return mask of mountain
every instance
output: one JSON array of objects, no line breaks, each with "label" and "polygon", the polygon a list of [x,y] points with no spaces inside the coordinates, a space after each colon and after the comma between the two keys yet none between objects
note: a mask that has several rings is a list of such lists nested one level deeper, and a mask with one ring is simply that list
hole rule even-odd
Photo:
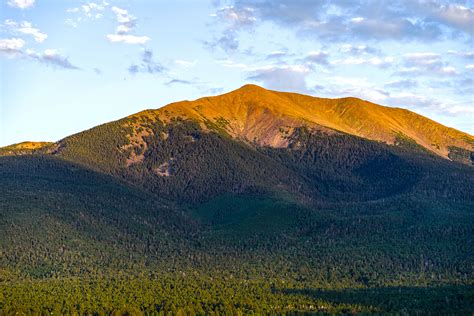
[{"label": "mountain", "polygon": [[[224,95],[170,104],[157,110],[149,110],[73,135],[45,148],[53,155],[120,178],[166,198],[193,201],[203,201],[220,194],[259,191],[288,191],[302,199],[321,200],[341,199],[346,200],[364,200],[389,196],[425,185],[422,181],[432,160],[439,166],[449,165],[449,159],[472,165],[474,137],[446,127],[408,111],[384,107],[356,99],[321,99],[295,94],[270,91],[253,85],[248,85]],[[446,158],[441,161],[436,156]]]},{"label": "mountain", "polygon": [[169,104],[157,110],[147,110],[67,137],[55,143],[14,145],[0,149],[0,313],[124,314],[157,313],[323,313],[335,314],[362,313],[469,313],[474,309],[471,298],[474,292],[473,254],[474,200],[473,136],[446,127],[409,111],[381,106],[354,98],[324,99],[290,93],[270,91],[251,84],[224,95]]},{"label": "mountain", "polygon": [[145,117],[154,119],[158,118],[165,122],[177,117],[196,120],[204,127],[211,125],[219,126],[233,137],[248,142],[255,142],[260,146],[283,147],[288,145],[288,136],[296,128],[305,126],[312,130],[320,130],[329,133],[344,133],[391,144],[395,144],[401,137],[410,139],[426,149],[444,157],[450,157],[456,149],[474,151],[474,137],[470,135],[445,126],[404,109],[382,106],[356,98],[324,99],[293,93],[270,91],[255,85],[246,85],[239,89],[220,96],[202,98],[195,101],[187,101],[170,104],[159,109],[141,112],[131,116],[138,119]]}]

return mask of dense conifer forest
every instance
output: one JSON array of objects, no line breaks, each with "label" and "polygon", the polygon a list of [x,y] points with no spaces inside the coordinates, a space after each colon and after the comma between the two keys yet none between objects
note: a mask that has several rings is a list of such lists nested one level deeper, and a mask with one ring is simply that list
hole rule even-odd
[{"label": "dense conifer forest", "polygon": [[[438,314],[470,314],[474,309],[474,213],[474,169],[469,165],[449,161],[434,154],[402,135],[391,145],[343,133],[327,133],[302,126],[286,134],[288,147],[275,148],[233,138],[223,128],[227,123],[224,119],[204,126],[193,120],[177,119],[166,122],[145,116],[140,118],[131,117],[104,125],[31,150],[2,149],[0,161],[0,314],[93,314],[97,315],[180,314],[320,313],[325,314],[379,313]],[[467,160],[466,152],[457,150],[452,153]]]}]

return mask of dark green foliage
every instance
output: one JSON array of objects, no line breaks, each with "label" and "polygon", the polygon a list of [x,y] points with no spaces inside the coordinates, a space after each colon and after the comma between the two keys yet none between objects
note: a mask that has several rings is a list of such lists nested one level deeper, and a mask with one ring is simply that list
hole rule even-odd
[{"label": "dark green foliage", "polygon": [[[214,132],[208,133],[201,130],[198,124],[191,121],[176,120],[165,127],[160,121],[140,123],[152,132],[143,138],[147,145],[143,161],[135,163],[127,167],[125,162],[131,150],[118,150],[125,144],[129,130],[119,127],[129,121],[122,120],[67,138],[63,141],[64,145],[57,154],[62,158],[83,164],[94,169],[106,172],[142,187],[162,197],[191,202],[203,200],[223,193],[256,192],[270,189],[282,183],[290,187],[297,187],[303,185],[298,176],[279,163],[245,144],[233,140],[224,134]],[[156,170],[165,165],[169,170],[170,176],[159,175]],[[160,135],[167,134],[166,140]]]},{"label": "dark green foliage", "polygon": [[393,148],[383,144],[344,134],[327,135],[322,133],[310,133],[306,128],[298,128],[290,137],[289,149],[267,149],[266,153],[303,176],[308,184],[319,196],[323,196],[325,200],[331,199],[344,200],[366,200],[392,196],[410,190],[420,177],[420,172],[413,163],[395,154]]},{"label": "dark green foliage", "polygon": [[101,125],[94,128],[68,137],[59,142],[59,147],[55,154],[59,154],[60,156],[72,161],[83,164],[91,168],[111,173],[115,173],[119,169],[125,164],[125,159],[128,153],[121,148],[130,143],[126,136],[127,134],[131,133],[131,129],[128,124],[131,120],[127,119],[121,120]]},{"label": "dark green foliage", "polygon": [[[257,151],[240,142],[236,142],[222,134],[203,132],[198,125],[191,122],[175,122],[175,124],[169,125],[165,131],[170,136],[164,141],[151,136],[146,140],[149,148],[146,154],[143,165],[138,165],[124,172],[151,191],[169,198],[183,200],[191,202],[201,200],[205,200],[226,192],[237,193],[267,190],[290,178],[290,185],[295,185],[299,179],[287,169]],[[158,176],[153,170],[164,163],[170,163],[170,177]],[[157,135],[161,130],[155,130],[153,135]]]},{"label": "dark green foliage", "polygon": [[[230,193],[287,191],[314,200],[330,200],[361,201],[382,198],[416,190],[425,194],[438,194],[441,190],[445,196],[454,190],[465,197],[473,183],[458,178],[457,172],[462,172],[472,180],[474,176],[471,168],[450,163],[425,151],[419,146],[400,136],[397,147],[344,134],[311,133],[305,128],[299,128],[289,136],[290,144],[288,149],[253,147],[232,139],[220,130],[205,132],[193,121],[175,119],[172,123],[165,125],[159,120],[150,120],[124,119],[73,136],[62,141],[58,155],[63,158],[118,177],[135,184],[161,197],[189,202],[204,201],[221,194]],[[141,147],[127,148],[127,135],[132,134],[131,123],[149,131],[148,136],[143,136]],[[127,166],[126,161],[132,150],[138,155],[144,155],[142,160]],[[441,188],[439,181],[447,184]],[[434,176],[438,181],[431,181]]]},{"label": "dark green foliage", "polygon": [[[204,131],[194,122],[178,120],[166,125],[159,121],[129,118],[66,138],[52,154],[0,158],[0,314],[20,313],[89,314],[185,313],[193,314],[317,312],[324,313],[472,313],[474,245],[474,172],[472,168],[433,156],[418,148],[405,145],[391,146],[343,134],[310,133],[302,127],[290,135],[290,149],[279,149],[255,147],[232,139],[221,130]],[[143,143],[135,148],[127,147],[130,134],[143,132]],[[144,158],[128,166],[126,162],[133,151]]]},{"label": "dark green foliage", "polygon": [[57,159],[41,156],[26,156],[22,157],[0,157],[0,229],[1,259],[2,267],[15,267],[23,275],[31,277],[48,277],[56,275],[81,275],[94,267],[110,268],[129,267],[134,264],[143,264],[145,256],[159,256],[165,258],[176,252],[176,236],[182,237],[192,233],[196,225],[170,202],[166,202],[151,195],[119,182],[112,178]]}]

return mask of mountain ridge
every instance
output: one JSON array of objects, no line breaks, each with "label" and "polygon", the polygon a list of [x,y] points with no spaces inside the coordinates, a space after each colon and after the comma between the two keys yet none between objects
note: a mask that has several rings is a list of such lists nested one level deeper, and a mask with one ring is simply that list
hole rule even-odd
[{"label": "mountain ridge", "polygon": [[[142,124],[159,121],[165,124],[177,119],[192,120],[198,123],[203,130],[218,130],[234,138],[250,144],[275,148],[288,148],[292,134],[300,127],[305,127],[312,131],[331,135],[343,133],[385,143],[391,145],[396,145],[407,141],[418,145],[428,151],[444,158],[470,165],[474,164],[474,136],[444,125],[406,109],[380,105],[353,97],[348,97],[332,99],[315,97],[302,94],[269,90],[253,84],[248,84],[222,95],[203,97],[192,101],[186,100],[171,103],[157,109],[150,109],[131,114],[123,119],[136,121],[123,126],[132,130],[127,136],[130,144],[125,146],[124,149],[142,148],[148,146],[144,140],[152,131]],[[63,139],[53,144],[37,142],[35,146],[22,146],[32,142],[26,142],[3,147],[0,154],[26,154],[48,148],[51,153],[57,150]],[[133,149],[127,162],[127,166],[140,161],[142,158]]]},{"label": "mountain ridge", "polygon": [[197,120],[204,126],[206,122],[220,125],[227,132],[233,137],[251,142],[255,140],[260,145],[275,147],[286,147],[288,144],[281,132],[281,128],[287,128],[286,132],[290,132],[296,127],[305,125],[315,130],[321,130],[328,133],[341,132],[377,141],[382,141],[388,144],[396,144],[398,134],[403,134],[428,150],[448,159],[451,146],[474,151],[474,136],[464,132],[443,125],[435,121],[405,109],[383,106],[367,101],[352,97],[333,99],[319,98],[296,93],[271,91],[255,85],[245,85],[239,89],[217,96],[200,98],[193,101],[184,101],[171,103],[155,110],[144,110],[128,117],[154,116],[158,117],[166,122],[173,118],[180,117]]}]

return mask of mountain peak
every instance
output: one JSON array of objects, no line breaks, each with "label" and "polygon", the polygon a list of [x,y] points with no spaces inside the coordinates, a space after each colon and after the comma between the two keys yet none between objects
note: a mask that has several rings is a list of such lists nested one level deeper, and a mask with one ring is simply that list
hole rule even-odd
[{"label": "mountain peak", "polygon": [[234,92],[239,91],[246,92],[263,91],[268,91],[268,90],[258,85],[254,84],[246,84],[233,91]]},{"label": "mountain peak", "polygon": [[474,137],[470,135],[442,125],[415,113],[404,109],[383,106],[353,97],[334,99],[321,98],[295,93],[272,91],[253,84],[247,84],[237,89],[221,95],[201,98],[194,101],[185,101],[172,103],[157,110],[145,112],[156,116],[166,122],[175,117],[196,120],[204,127],[208,125],[218,126],[232,137],[251,143],[256,143],[263,146],[284,147],[288,145],[288,135],[296,128],[304,126],[313,131],[319,130],[328,133],[345,133],[390,144],[398,143],[400,137],[415,142],[430,151],[446,158],[450,156],[451,147],[469,151],[474,151]]}]

